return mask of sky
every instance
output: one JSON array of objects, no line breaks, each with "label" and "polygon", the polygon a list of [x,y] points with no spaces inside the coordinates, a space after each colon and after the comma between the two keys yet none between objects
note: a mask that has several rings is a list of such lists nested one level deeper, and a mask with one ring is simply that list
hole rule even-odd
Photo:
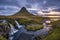
[{"label": "sky", "polygon": [[12,15],[18,12],[18,10],[19,12],[22,7],[26,7],[26,8],[30,13],[37,14],[41,11],[43,12],[44,11],[50,12],[51,11],[60,12],[60,0],[0,0],[0,15],[7,15],[5,16],[10,15]]}]

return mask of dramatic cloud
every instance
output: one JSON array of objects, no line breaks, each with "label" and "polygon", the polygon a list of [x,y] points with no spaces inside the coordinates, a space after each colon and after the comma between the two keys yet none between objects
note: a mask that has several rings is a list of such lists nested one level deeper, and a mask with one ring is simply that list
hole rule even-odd
[{"label": "dramatic cloud", "polygon": [[21,9],[15,6],[14,6],[6,5],[8,6],[4,5],[0,5],[0,15],[5,15],[5,16],[14,14],[20,10]]},{"label": "dramatic cloud", "polygon": [[[42,13],[47,12],[52,10],[52,11],[57,11],[57,12],[60,12],[60,0],[0,0],[0,6],[3,5],[3,8],[0,8],[0,10],[4,10],[2,12],[0,11],[0,14],[3,14],[3,12],[6,14],[9,14],[10,12],[9,11],[12,11],[10,10],[12,8],[13,10],[11,13],[16,13],[15,11],[18,11],[19,10],[19,8],[26,7],[29,12],[34,13],[34,14],[41,10],[41,11],[45,11]],[[10,6],[10,7],[7,7],[7,6]],[[11,7],[12,5],[13,7]],[[7,9],[9,9],[9,11]],[[6,8],[8,8],[6,9]],[[15,10],[15,9],[17,9]],[[17,8],[18,8],[18,9]],[[46,11],[47,10],[47,11]]]},{"label": "dramatic cloud", "polygon": [[[38,14],[38,11],[42,11],[42,13],[49,13],[50,11],[56,11],[56,12],[60,12],[60,0],[40,0],[40,1],[39,0],[37,1],[37,0],[33,2],[33,4],[31,3],[31,8],[32,8],[32,5],[33,5],[33,9],[35,7],[35,9],[40,9],[40,10],[38,10],[38,11],[36,10]],[[39,2],[38,2],[39,1]],[[34,10],[35,11],[35,10]],[[32,11],[31,12],[32,12]]]}]

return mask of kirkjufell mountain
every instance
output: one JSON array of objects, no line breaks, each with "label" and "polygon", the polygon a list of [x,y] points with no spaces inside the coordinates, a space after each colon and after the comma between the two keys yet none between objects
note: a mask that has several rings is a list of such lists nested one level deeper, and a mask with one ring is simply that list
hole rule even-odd
[{"label": "kirkjufell mountain", "polygon": [[20,19],[21,18],[29,20],[33,20],[38,22],[43,20],[44,18],[45,20],[45,17],[41,17],[36,15],[34,15],[31,13],[29,13],[25,7],[22,7],[21,10],[13,15],[7,16],[0,16],[1,19],[18,19],[19,18]]}]

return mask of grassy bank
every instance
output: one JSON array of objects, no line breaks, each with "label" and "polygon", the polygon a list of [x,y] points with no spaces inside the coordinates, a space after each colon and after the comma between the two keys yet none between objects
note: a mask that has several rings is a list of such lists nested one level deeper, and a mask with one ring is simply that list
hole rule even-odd
[{"label": "grassy bank", "polygon": [[56,21],[52,23],[53,26],[52,27],[54,28],[53,33],[52,33],[45,38],[44,40],[60,40],[60,20],[58,21]]}]

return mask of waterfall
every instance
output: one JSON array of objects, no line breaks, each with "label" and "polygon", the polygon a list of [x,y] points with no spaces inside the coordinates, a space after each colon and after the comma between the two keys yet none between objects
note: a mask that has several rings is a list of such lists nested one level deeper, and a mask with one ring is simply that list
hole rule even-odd
[{"label": "waterfall", "polygon": [[43,23],[44,28],[47,28],[46,23]]},{"label": "waterfall", "polygon": [[16,26],[17,27],[19,28],[18,31],[14,36],[13,40],[17,40],[17,39],[23,31],[22,27],[23,29],[23,25],[21,25],[18,23],[19,22],[15,20]]},{"label": "waterfall", "polygon": [[12,24],[10,24],[11,30],[10,29],[10,34],[13,34],[17,32],[19,30],[16,30]]},{"label": "waterfall", "polygon": [[9,39],[7,40],[13,40],[13,38],[14,38],[16,31],[18,36],[21,31],[22,31],[21,28],[23,25],[19,25],[19,24],[15,19],[16,27],[20,28],[19,29],[15,29],[15,27],[11,24],[9,22],[9,24],[11,28],[9,34]]},{"label": "waterfall", "polygon": [[15,22],[18,28],[21,28],[23,26],[19,24],[18,21],[15,20]]},{"label": "waterfall", "polygon": [[48,31],[52,30],[52,29],[51,25],[47,25],[46,23],[43,23],[44,29],[46,29]]},{"label": "waterfall", "polygon": [[9,23],[9,24],[11,28],[9,34],[9,40],[12,40],[13,38],[12,34],[13,36],[18,30],[15,29],[13,25]]}]

